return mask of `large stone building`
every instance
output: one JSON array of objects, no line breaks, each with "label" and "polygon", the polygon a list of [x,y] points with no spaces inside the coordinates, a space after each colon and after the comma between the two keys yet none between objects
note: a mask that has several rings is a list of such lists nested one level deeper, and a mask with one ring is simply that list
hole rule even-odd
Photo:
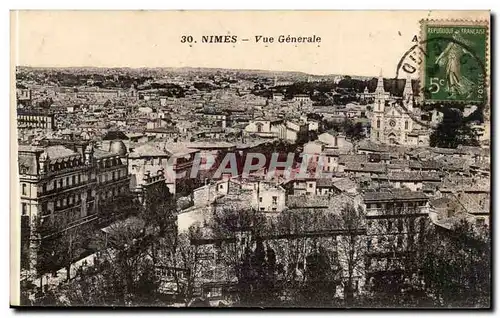
[{"label": "large stone building", "polygon": [[[62,143],[40,147],[19,145],[18,155],[20,200],[19,212],[22,220],[21,233],[23,238],[21,244],[22,269],[26,271],[35,268],[37,261],[37,250],[52,234],[66,231],[83,226],[97,226],[114,220],[122,209],[111,209],[112,204],[119,202],[123,204],[122,198],[127,196],[129,192],[129,178],[126,159],[119,153],[110,152],[99,149],[94,149],[92,145],[85,142]],[[110,149],[116,150],[117,146]]]},{"label": "large stone building", "polygon": [[374,102],[373,107],[373,113],[371,117],[371,140],[378,143],[398,145],[428,146],[429,140],[429,134],[427,130],[423,129],[420,117],[420,109],[414,109],[414,98],[411,79],[407,77],[404,89],[402,99],[391,97],[389,93],[385,91],[383,77],[379,76],[376,89],[373,95]]},{"label": "large stone building", "polygon": [[373,288],[384,289],[384,281],[388,284],[395,279],[399,279],[402,270],[409,270],[411,263],[411,257],[418,257],[420,244],[429,222],[428,214],[429,210],[428,198],[423,192],[407,191],[400,189],[388,189],[381,191],[366,192],[363,197],[366,213],[366,238],[367,242],[366,261],[366,279]]}]

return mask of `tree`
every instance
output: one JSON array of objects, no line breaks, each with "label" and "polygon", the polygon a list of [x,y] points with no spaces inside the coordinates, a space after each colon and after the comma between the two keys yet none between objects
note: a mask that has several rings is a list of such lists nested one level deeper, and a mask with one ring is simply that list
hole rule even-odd
[{"label": "tree", "polygon": [[444,112],[443,120],[432,133],[430,137],[430,147],[457,148],[458,145],[469,146],[479,146],[479,143],[472,129],[468,126],[467,122],[463,120],[461,112],[452,108],[443,108],[443,114]]},{"label": "tree", "polygon": [[429,243],[424,239],[429,236],[430,224],[428,216],[417,206],[405,206],[400,203],[385,206],[384,218],[370,218],[367,222],[367,227],[370,250],[369,258],[367,258],[368,278],[368,290],[372,292],[369,298],[373,305],[382,307],[391,306],[423,306],[428,304],[428,300],[422,293],[422,277],[419,267],[423,254]]},{"label": "tree", "polygon": [[88,304],[99,305],[146,305],[155,303],[158,295],[159,280],[156,271],[156,266],[152,259],[146,255],[152,239],[148,234],[144,222],[138,218],[131,218],[113,224],[106,229],[107,234],[99,240],[98,244],[100,248],[93,265],[79,270],[77,277],[72,283],[61,287],[67,303],[73,305],[84,305]]},{"label": "tree", "polygon": [[149,186],[145,189],[144,198],[144,204],[140,215],[147,225],[152,227],[158,229],[160,238],[161,237],[165,236],[168,230],[175,224],[176,216],[176,206],[175,197],[170,192],[165,182],[159,182]]},{"label": "tree", "polygon": [[356,209],[353,205],[349,204],[341,208],[340,217],[340,228],[345,231],[345,235],[340,236],[338,251],[340,264],[345,274],[344,281],[344,299],[347,306],[352,305],[356,289],[355,278],[364,277],[365,271],[365,262],[366,244],[364,235],[365,221],[364,210],[360,206]]},{"label": "tree", "polygon": [[40,224],[37,230],[40,235],[40,244],[38,250],[38,254],[37,271],[39,275],[49,272],[55,273],[63,266],[66,270],[66,279],[68,282],[71,278],[71,267],[74,262],[81,258],[88,249],[88,239],[94,230],[89,223],[70,227],[64,219],[60,218],[54,218],[45,221],[43,224]]},{"label": "tree", "polygon": [[153,245],[151,257],[157,266],[172,273],[173,279],[176,286],[175,292],[177,296],[177,300],[184,302],[187,307],[194,298],[194,291],[196,280],[199,276],[202,269],[201,257],[207,248],[199,244],[195,241],[202,239],[202,234],[201,229],[198,224],[194,224],[189,228],[188,232],[182,232],[178,234],[175,232],[170,232],[164,237],[159,238],[159,242]]},{"label": "tree", "polygon": [[422,260],[421,264],[426,286],[425,291],[434,301],[434,306],[459,307],[481,307],[486,308],[491,306],[491,244],[489,230],[483,230],[479,231],[466,221],[462,220],[450,230],[435,227],[431,233],[432,243],[427,245],[426,252]]},{"label": "tree", "polygon": [[344,123],[344,130],[346,134],[347,137],[351,139],[351,141],[356,142],[357,142],[364,138],[363,130],[363,126],[361,122],[354,123],[350,120],[346,120]]},{"label": "tree", "polygon": [[339,270],[338,255],[336,250],[337,240],[335,231],[339,229],[339,220],[335,214],[315,209],[292,209],[281,212],[270,224],[271,231],[270,238],[277,257],[277,272],[279,279],[277,290],[285,296],[290,306],[337,306],[334,297],[339,278]]},{"label": "tree", "polygon": [[229,270],[228,275],[238,278],[238,293],[239,301],[247,305],[259,305],[261,298],[257,295],[260,293],[269,295],[264,287],[269,285],[263,281],[271,276],[263,272],[267,265],[266,261],[264,261],[265,256],[264,247],[260,238],[266,233],[267,222],[265,216],[261,213],[252,209],[246,210],[240,210],[236,208],[226,206],[219,209],[216,208],[213,217],[207,226],[211,229],[213,238],[217,240],[217,249],[219,253],[220,262],[226,266]]},{"label": "tree", "polygon": [[258,237],[255,242],[255,248],[247,247],[237,268],[238,285],[239,295],[239,304],[245,306],[269,306],[277,299],[276,290],[276,256],[273,249],[268,246],[266,247],[263,241]]}]

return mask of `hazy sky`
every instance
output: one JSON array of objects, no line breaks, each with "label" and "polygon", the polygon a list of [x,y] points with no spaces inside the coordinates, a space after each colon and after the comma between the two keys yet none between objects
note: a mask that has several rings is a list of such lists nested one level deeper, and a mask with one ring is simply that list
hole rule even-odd
[{"label": "hazy sky", "polygon": [[[257,11],[248,12],[238,11],[215,12],[205,11],[181,12],[177,11],[24,11],[11,14],[14,47],[13,62],[17,65],[43,66],[160,67],[213,67],[300,71],[315,74],[344,74],[374,76],[382,70],[385,77],[395,76],[396,67],[403,54],[415,43],[411,42],[414,35],[419,35],[419,21],[424,18],[446,18],[489,19],[489,12],[481,11],[470,12],[456,11]],[[321,36],[321,44],[298,44],[274,43],[269,44],[255,43],[256,35],[273,36],[277,41],[278,35],[307,36]],[[239,41],[234,44],[211,44],[201,43],[201,35],[238,35]],[[198,43],[190,45],[180,42],[182,35],[191,35]],[[240,38],[248,38],[250,42],[240,42]]]}]

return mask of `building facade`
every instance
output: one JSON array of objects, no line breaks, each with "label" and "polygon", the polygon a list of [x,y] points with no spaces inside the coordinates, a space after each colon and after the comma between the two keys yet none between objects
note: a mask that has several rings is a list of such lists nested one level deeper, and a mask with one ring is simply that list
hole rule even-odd
[{"label": "building facade", "polygon": [[390,97],[390,94],[385,91],[384,86],[383,77],[379,76],[377,84],[377,87],[373,95],[374,98],[373,111],[371,118],[371,141],[379,143],[397,145],[397,144],[404,145],[411,144],[417,146],[428,146],[428,131],[422,130],[421,124],[416,120],[419,112],[414,110],[413,93],[411,79],[407,78],[404,89],[402,100]]},{"label": "building facade", "polygon": [[96,149],[90,144],[82,142],[69,145],[58,144],[43,147],[19,146],[18,157],[19,168],[20,210],[22,222],[21,232],[24,239],[22,243],[22,269],[27,270],[33,269],[36,263],[37,248],[53,234],[65,231],[92,223],[97,224],[111,220],[116,217],[109,208],[110,204],[128,194],[129,177],[127,170],[127,161],[118,154]]},{"label": "building facade", "polygon": [[17,125],[19,129],[28,128],[36,128],[50,130],[55,130],[55,122],[54,115],[47,112],[26,110],[22,110],[18,109],[17,112]]},{"label": "building facade", "polygon": [[389,282],[400,279],[401,272],[411,265],[411,259],[417,257],[421,241],[429,223],[428,215],[429,211],[428,197],[423,192],[417,192],[391,189],[393,190],[366,192],[363,196],[366,213],[366,241],[366,279],[373,288],[383,288],[384,281]]}]

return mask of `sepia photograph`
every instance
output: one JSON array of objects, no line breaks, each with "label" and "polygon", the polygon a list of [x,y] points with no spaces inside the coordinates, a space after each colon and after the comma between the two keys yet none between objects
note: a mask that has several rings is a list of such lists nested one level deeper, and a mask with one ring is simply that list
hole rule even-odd
[{"label": "sepia photograph", "polygon": [[492,309],[491,172],[491,44],[490,11],[114,11],[12,10],[10,14],[11,43],[10,268],[11,307],[156,307],[161,308],[222,307],[247,308]]}]

